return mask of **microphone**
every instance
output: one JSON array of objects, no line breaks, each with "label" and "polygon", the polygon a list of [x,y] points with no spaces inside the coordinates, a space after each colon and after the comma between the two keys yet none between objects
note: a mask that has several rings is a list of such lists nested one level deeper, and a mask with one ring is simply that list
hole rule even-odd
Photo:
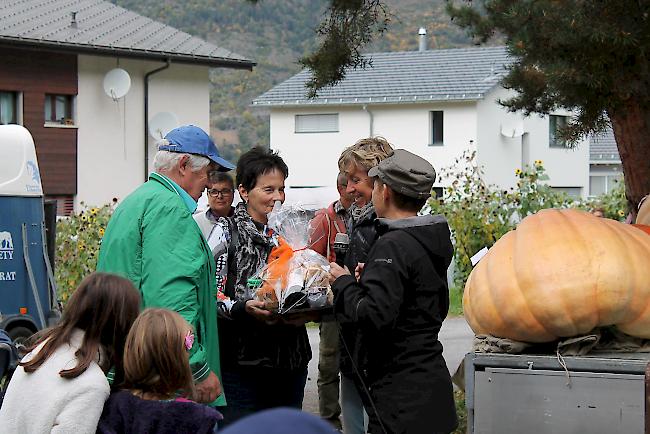
[{"label": "microphone", "polygon": [[336,258],[336,263],[342,267],[344,266],[344,260],[348,250],[349,244],[349,238],[348,234],[344,233],[337,233],[334,240],[333,247]]}]

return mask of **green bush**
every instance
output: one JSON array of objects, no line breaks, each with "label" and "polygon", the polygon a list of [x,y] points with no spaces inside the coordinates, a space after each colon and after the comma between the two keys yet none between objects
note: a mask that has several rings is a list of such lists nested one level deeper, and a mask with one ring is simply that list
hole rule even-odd
[{"label": "green bush", "polygon": [[87,207],[82,203],[83,210],[76,214],[58,221],[56,232],[56,259],[55,276],[58,289],[58,295],[61,302],[65,303],[84,277],[95,271],[100,244],[106,227],[114,209],[114,204],[106,205],[99,207]]},{"label": "green bush", "polygon": [[588,202],[587,209],[590,211],[600,210],[603,214],[604,217],[616,220],[623,221],[626,219],[627,213],[627,200],[625,196],[625,187],[623,179],[621,178],[615,181],[615,185],[613,189],[607,193],[598,197],[594,198]]}]

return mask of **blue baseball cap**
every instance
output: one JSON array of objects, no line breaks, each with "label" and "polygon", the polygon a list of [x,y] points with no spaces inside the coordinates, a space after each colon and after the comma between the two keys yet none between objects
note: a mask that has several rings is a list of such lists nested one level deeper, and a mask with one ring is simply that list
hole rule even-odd
[{"label": "blue baseball cap", "polygon": [[192,125],[186,125],[174,129],[167,134],[164,138],[167,142],[158,146],[158,150],[162,150],[174,152],[194,154],[204,156],[220,166],[220,171],[228,171],[234,169],[235,165],[224,159],[220,155],[216,146],[208,134],[199,127]]}]

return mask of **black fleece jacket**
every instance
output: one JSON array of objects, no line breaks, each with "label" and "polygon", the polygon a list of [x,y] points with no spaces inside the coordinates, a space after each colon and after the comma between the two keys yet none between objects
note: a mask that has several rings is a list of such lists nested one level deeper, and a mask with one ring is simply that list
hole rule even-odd
[{"label": "black fleece jacket", "polygon": [[377,226],[379,237],[370,250],[359,283],[351,276],[341,276],[333,284],[336,319],[342,324],[353,323],[359,328],[353,359],[362,374],[384,423],[390,432],[447,432],[453,430],[456,421],[450,377],[442,356],[442,345],[438,340],[438,334],[449,307],[449,298],[446,274],[453,252],[448,225],[444,217],[428,215],[398,220],[378,219]]}]

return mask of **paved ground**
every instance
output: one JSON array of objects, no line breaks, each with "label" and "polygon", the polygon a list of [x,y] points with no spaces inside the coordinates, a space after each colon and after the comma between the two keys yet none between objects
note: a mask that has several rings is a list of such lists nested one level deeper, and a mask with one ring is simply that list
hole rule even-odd
[{"label": "paved ground", "polygon": [[[463,317],[447,318],[443,324],[440,334],[440,339],[444,347],[444,356],[451,374],[453,374],[466,353],[471,349],[473,334]],[[318,415],[317,371],[318,357],[318,347],[319,339],[318,328],[308,328],[308,332],[313,356],[309,366],[309,371],[303,405],[304,410]]]}]

